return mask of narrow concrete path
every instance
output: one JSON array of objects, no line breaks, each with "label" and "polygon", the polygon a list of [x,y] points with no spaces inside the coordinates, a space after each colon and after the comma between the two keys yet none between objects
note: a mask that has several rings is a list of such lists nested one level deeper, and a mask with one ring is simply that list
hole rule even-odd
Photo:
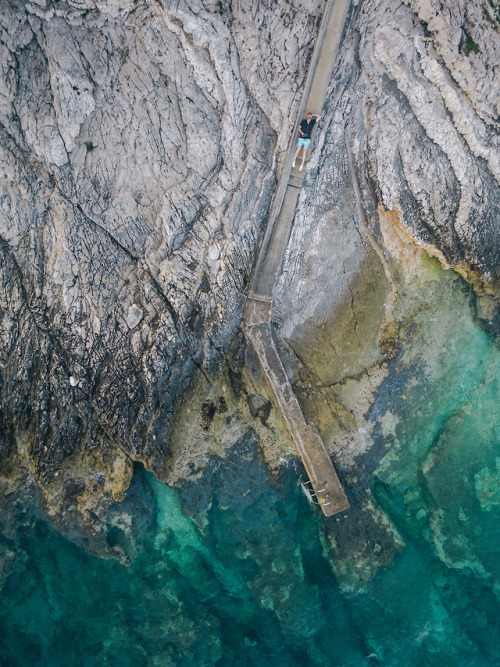
[{"label": "narrow concrete path", "polygon": [[[321,115],[337,52],[351,0],[328,0],[322,21],[304,90],[304,94],[294,134],[292,138],[271,210],[266,231],[256,266],[252,288],[254,294],[263,297],[272,297],[273,289],[281,262],[283,252],[286,247],[294,215],[299,192],[303,181],[304,171],[300,172],[298,167],[292,168],[293,156],[296,150],[299,124],[307,111]],[[299,159],[297,165],[301,164]]]},{"label": "narrow concrete path", "polygon": [[326,517],[349,508],[349,504],[335,470],[321,439],[314,426],[306,422],[299,403],[295,395],[274,343],[272,336],[271,326],[269,320],[247,326],[247,334],[258,356],[262,367],[269,381],[293,439],[299,455],[302,461],[318,503]]},{"label": "narrow concrete path", "polygon": [[330,458],[314,425],[307,423],[279,356],[273,337],[270,321],[274,286],[288,240],[304,172],[292,168],[293,155],[296,148],[299,122],[307,111],[320,114],[323,105],[351,0],[328,0],[306,82],[296,130],[290,145],[271,211],[266,232],[255,271],[252,292],[247,300],[244,315],[247,336],[252,343],[287,424],[312,486],[315,496],[325,515],[329,516],[349,508],[349,504]]}]

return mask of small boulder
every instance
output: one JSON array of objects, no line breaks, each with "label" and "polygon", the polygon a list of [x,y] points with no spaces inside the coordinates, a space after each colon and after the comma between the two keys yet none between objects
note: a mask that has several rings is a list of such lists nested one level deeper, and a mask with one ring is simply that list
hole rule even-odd
[{"label": "small boulder", "polygon": [[132,304],[129,308],[126,320],[128,325],[130,329],[134,329],[138,325],[142,319],[144,315],[143,310],[136,304]]}]

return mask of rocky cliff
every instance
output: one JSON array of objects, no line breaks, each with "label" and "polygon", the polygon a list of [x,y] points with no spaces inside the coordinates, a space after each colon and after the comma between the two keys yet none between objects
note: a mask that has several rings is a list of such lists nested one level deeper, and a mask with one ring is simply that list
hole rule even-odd
[{"label": "rocky cliff", "polygon": [[[1,452],[4,495],[20,480],[39,490],[58,517],[71,507],[77,524],[95,525],[110,500],[121,500],[131,480],[134,461],[142,461],[161,479],[172,473],[172,456],[195,455],[213,424],[226,431],[219,443],[233,444],[241,434],[236,425],[251,422],[257,431],[275,419],[262,387],[241,391],[242,345],[231,350],[224,377],[232,399],[213,382],[238,329],[243,296],[251,275],[275,185],[294,124],[324,2],[308,0],[245,2],[53,0],[10,0],[0,8],[1,258]],[[499,202],[499,9],[495,1],[363,0],[353,5],[313,149],[276,295],[275,323],[292,350],[290,369],[296,380],[324,390],[344,431],[357,433],[362,422],[360,393],[368,400],[382,373],[386,347],[395,327],[391,314],[400,279],[420,252],[429,253],[473,282],[480,296],[481,314],[495,329],[500,270],[498,210]],[[350,399],[328,389],[370,370]],[[347,467],[363,444],[346,438],[343,459]],[[228,430],[231,399],[236,413],[243,395],[246,407]],[[190,418],[198,425],[196,439],[186,425]],[[303,397],[305,407],[315,404],[308,389]],[[313,406],[311,416],[322,420]]]},{"label": "rocky cliff", "polygon": [[[356,5],[343,42],[297,206],[293,228],[275,294],[274,318],[290,373],[307,417],[317,425],[346,485],[351,507],[347,522],[327,528],[337,575],[348,586],[356,587],[401,548],[402,537],[378,507],[371,494],[380,461],[387,451],[405,441],[404,408],[396,419],[392,411],[398,395],[405,398],[409,376],[419,375],[415,382],[423,393],[435,375],[433,355],[441,355],[437,334],[440,318],[432,304],[453,304],[453,269],[464,278],[462,290],[474,289],[476,316],[481,326],[498,337],[500,284],[499,92],[498,67],[500,17],[497,3],[367,0]],[[436,273],[437,262],[450,271],[448,283]],[[384,407],[378,415],[373,408],[383,395]],[[425,352],[418,348],[418,339],[430,341]],[[451,327],[444,312],[442,327]],[[432,437],[422,447],[433,448]],[[439,289],[451,290],[444,296]]]},{"label": "rocky cliff", "polygon": [[[394,319],[392,311],[398,296],[414,278],[422,257],[435,256],[446,269],[452,267],[475,287],[478,298],[478,313],[487,329],[498,333],[500,285],[500,175],[498,171],[500,90],[497,67],[500,44],[498,7],[475,3],[400,2],[396,0],[366,1],[355,6],[343,43],[297,208],[292,235],[286,251],[276,291],[274,316],[281,335],[293,349],[292,372],[298,358],[303,366],[296,379],[307,378],[317,386],[332,387],[370,371],[374,374],[348,401],[349,413],[358,415],[356,423],[364,427],[360,406],[369,404],[370,386],[378,384],[389,348],[397,344],[397,331],[402,324]],[[355,446],[347,456],[350,461],[357,451]]]},{"label": "rocky cliff", "polygon": [[1,457],[9,481],[15,468],[33,477],[46,493],[78,506],[84,517],[112,499],[120,500],[131,479],[133,461],[142,461],[161,478],[165,476],[173,411],[197,367],[210,376],[238,330],[242,299],[265,223],[278,168],[293,125],[323,6],[322,2],[258,3],[130,1],[122,2],[34,0],[2,3],[0,19],[1,247]]},{"label": "rocky cliff", "polygon": [[[387,1],[373,2],[368,0],[358,5],[340,56],[325,110],[325,119],[309,169],[309,177],[296,214],[295,237],[290,244],[282,279],[283,314],[291,323],[307,321],[317,309],[342,300],[348,277],[353,278],[374,252],[370,237],[397,259],[395,237],[421,248],[474,282],[485,301],[486,312],[493,318],[500,291],[499,132],[500,92],[498,82],[498,57],[500,46],[498,5],[478,2]],[[311,291],[322,295],[311,299]]]}]

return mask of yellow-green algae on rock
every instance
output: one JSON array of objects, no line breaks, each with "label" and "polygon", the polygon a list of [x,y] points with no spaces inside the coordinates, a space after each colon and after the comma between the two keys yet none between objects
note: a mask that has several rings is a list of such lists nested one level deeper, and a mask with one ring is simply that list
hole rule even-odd
[{"label": "yellow-green algae on rock", "polygon": [[[112,664],[129,665],[167,664],[190,665],[241,664],[256,666],[270,661],[288,667],[303,663],[400,666],[402,654],[408,667],[432,663],[488,667],[500,662],[500,573],[497,554],[500,547],[500,505],[495,502],[499,452],[499,349],[477,321],[471,290],[456,273],[443,270],[435,260],[424,263],[419,278],[400,284],[394,315],[401,334],[361,417],[367,425],[366,447],[340,467],[352,505],[345,518],[324,520],[309,504],[297,486],[298,468],[289,463],[274,479],[262,454],[256,427],[279,429],[255,376],[241,395],[253,420],[223,456],[215,448],[202,468],[178,483],[181,490],[169,489],[137,468],[125,505],[135,496],[136,517],[150,510],[153,520],[134,535],[124,532],[124,540],[135,540],[135,556],[127,566],[93,557],[55,532],[20,498],[1,515],[4,526],[0,541],[2,601],[0,608],[0,651],[7,664],[81,664],[82,655],[88,665]],[[216,439],[238,403],[215,382],[212,390],[206,382],[192,423]],[[200,408],[208,399],[216,409],[209,424],[210,411]],[[217,412],[218,397],[225,396],[227,412]],[[231,392],[242,388],[234,374]],[[356,431],[345,415],[345,428]],[[7,521],[16,522],[9,534]]]}]

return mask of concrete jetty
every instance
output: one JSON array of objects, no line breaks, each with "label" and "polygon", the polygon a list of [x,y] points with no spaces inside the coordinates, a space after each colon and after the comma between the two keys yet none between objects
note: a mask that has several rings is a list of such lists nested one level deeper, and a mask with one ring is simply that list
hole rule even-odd
[{"label": "concrete jetty", "polygon": [[306,422],[278,353],[270,324],[274,286],[280,266],[283,252],[286,247],[303,177],[298,168],[292,168],[293,155],[296,147],[299,122],[307,110],[320,114],[323,105],[351,0],[328,0],[325,10],[306,82],[296,130],[291,142],[277,189],[255,271],[252,289],[245,306],[244,321],[247,336],[254,348],[286,422],[312,487],[311,492],[327,517],[350,507],[332,462],[314,425]]},{"label": "concrete jetty", "polygon": [[302,461],[318,503],[325,515],[329,516],[349,508],[349,504],[330,458],[318,433],[313,425],[306,422],[299,403],[295,395],[275,345],[269,320],[272,302],[255,299],[250,299],[246,311],[246,333],[256,352],[263,370],[269,382],[288,427],[299,455]]}]

